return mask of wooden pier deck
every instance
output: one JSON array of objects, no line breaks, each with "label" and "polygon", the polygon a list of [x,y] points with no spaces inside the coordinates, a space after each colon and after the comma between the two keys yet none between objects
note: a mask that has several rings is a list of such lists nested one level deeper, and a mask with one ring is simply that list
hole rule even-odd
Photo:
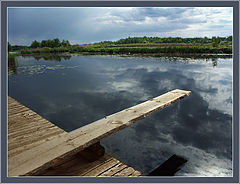
[{"label": "wooden pier deck", "polygon": [[[14,157],[44,143],[60,136],[66,132],[23,105],[12,98],[8,96],[8,159],[10,160]],[[50,167],[46,169],[34,174],[35,175],[46,176],[141,176],[141,172],[140,172],[118,160],[110,154],[106,152],[98,158],[94,158],[98,155],[91,153],[95,155],[90,155],[92,159],[87,156],[86,158],[87,151],[83,151],[78,153],[74,154],[69,157],[65,158],[54,165],[54,167]],[[8,176],[12,176],[10,171]],[[98,150],[102,148],[97,147]],[[99,151],[95,149],[94,152]]]},{"label": "wooden pier deck", "polygon": [[8,176],[40,175],[55,176],[130,176],[142,176],[140,172],[118,160],[108,153],[102,150],[103,148],[98,144],[100,140],[124,128],[154,112],[190,94],[190,91],[180,90],[174,90],[135,106],[106,117],[69,133],[64,131],[12,98],[8,96]]}]

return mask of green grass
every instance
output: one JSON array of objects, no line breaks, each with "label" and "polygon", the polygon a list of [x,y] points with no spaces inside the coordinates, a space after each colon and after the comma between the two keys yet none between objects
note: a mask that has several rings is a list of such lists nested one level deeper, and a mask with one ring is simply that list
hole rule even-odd
[{"label": "green grass", "polygon": [[121,54],[147,54],[166,53],[189,54],[204,54],[202,53],[211,54],[230,54],[232,53],[232,49],[229,45],[229,47],[214,47],[207,45],[199,46],[191,46],[193,45],[185,46],[132,46],[112,46],[104,47],[100,45],[90,45],[88,46],[68,47],[50,48],[46,47],[44,48],[30,49],[26,49],[19,52],[23,55],[28,54],[54,53],[61,53],[65,52],[76,53],[81,53],[85,52],[92,53]]},{"label": "green grass", "polygon": [[20,53],[23,54],[34,54],[49,53],[59,53],[68,52],[68,48],[62,48],[64,47],[57,48],[53,48],[46,47],[42,48],[30,49],[21,50]]}]

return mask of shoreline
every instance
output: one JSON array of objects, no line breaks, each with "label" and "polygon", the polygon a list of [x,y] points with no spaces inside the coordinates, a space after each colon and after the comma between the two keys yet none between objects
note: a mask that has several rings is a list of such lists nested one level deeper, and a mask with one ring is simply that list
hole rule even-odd
[{"label": "shoreline", "polygon": [[130,57],[171,57],[196,58],[232,58],[233,56],[233,54],[215,53],[134,53],[130,54],[122,53],[113,53],[111,54],[103,52],[78,52],[70,53],[72,52],[53,53],[49,53],[45,52],[47,53],[40,53],[22,54],[17,54],[14,56],[23,56],[21,57],[28,56],[51,56],[49,55],[55,56],[53,55],[60,56],[78,55],[89,56],[98,55],[107,56],[111,56]]},{"label": "shoreline", "polygon": [[69,52],[70,53],[79,53],[104,54],[124,54],[128,55],[139,54],[143,54],[143,55],[147,54],[156,55],[154,54],[162,55],[169,54],[174,55],[178,55],[183,56],[181,55],[202,54],[232,54],[232,47],[212,47],[204,45],[200,45],[202,46],[165,46],[157,47],[143,46],[139,47],[133,46],[128,47],[124,46],[112,46],[108,47],[100,46],[96,46],[74,47],[75,46],[67,47],[57,47],[53,48],[47,47],[31,49],[19,50],[18,53],[22,55],[29,54],[53,53],[54,54]]}]

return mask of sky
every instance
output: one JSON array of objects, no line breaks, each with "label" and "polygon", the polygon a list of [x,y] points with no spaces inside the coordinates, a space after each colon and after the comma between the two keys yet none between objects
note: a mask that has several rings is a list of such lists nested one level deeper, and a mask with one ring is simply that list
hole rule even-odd
[{"label": "sky", "polygon": [[186,8],[180,7],[162,8],[150,7],[152,8],[126,7],[116,7],[106,8],[100,7],[102,8],[8,8],[8,41],[13,45],[30,45],[33,40],[41,41],[42,40],[58,38],[61,40],[69,40],[71,44],[82,44],[98,42],[107,40],[114,41],[122,38],[138,36],[177,37],[197,37],[228,36],[232,35],[233,21],[233,11],[231,7],[190,7]]}]

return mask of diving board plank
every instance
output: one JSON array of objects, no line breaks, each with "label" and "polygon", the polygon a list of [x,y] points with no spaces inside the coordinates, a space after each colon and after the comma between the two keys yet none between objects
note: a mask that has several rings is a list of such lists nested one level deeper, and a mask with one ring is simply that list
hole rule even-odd
[{"label": "diving board plank", "polygon": [[9,158],[8,163],[8,176],[30,175],[54,165],[58,160],[75,153],[80,151],[89,146],[98,142],[102,139],[113,134],[156,111],[163,108],[168,105],[188,95],[192,92],[183,90],[176,89],[157,97],[137,105],[121,111],[111,115],[80,128],[69,133],[64,133],[57,136],[53,139],[49,140],[31,149],[21,153],[13,157]]}]

